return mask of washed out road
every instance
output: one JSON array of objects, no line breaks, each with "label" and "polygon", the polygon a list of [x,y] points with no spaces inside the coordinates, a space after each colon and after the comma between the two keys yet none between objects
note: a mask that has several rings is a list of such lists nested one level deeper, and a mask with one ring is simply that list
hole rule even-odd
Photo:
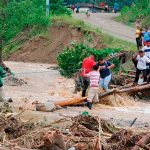
[{"label": "washed out road", "polygon": [[130,27],[127,26],[121,23],[115,21],[114,18],[119,15],[118,14],[110,13],[91,13],[91,15],[88,19],[85,14],[81,13],[82,14],[73,14],[73,17],[77,19],[81,20],[93,26],[93,27],[97,27],[101,29],[102,31],[103,32],[111,35],[123,40],[130,42],[135,43],[135,33],[134,28]]}]

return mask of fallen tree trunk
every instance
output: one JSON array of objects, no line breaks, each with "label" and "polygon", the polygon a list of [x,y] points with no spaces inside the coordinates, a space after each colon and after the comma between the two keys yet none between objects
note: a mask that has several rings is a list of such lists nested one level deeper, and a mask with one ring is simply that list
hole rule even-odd
[{"label": "fallen tree trunk", "polygon": [[114,89],[113,89],[107,92],[101,93],[99,94],[99,98],[103,98],[110,95],[120,93],[129,93],[142,91],[148,89],[150,89],[150,84],[142,84],[144,85],[133,86],[135,87],[123,88],[122,86],[122,89],[116,89],[118,88]]},{"label": "fallen tree trunk", "polygon": [[134,150],[138,150],[142,147],[145,147],[146,150],[150,150],[150,148],[145,145],[149,143],[150,143],[150,133],[149,133],[146,135],[136,143],[136,145],[131,149]]},{"label": "fallen tree trunk", "polygon": [[116,93],[121,93],[128,92],[129,93],[141,91],[148,89],[150,89],[150,84],[146,84],[144,85],[140,85],[132,87],[119,90],[116,90]]},{"label": "fallen tree trunk", "polygon": [[[129,93],[141,91],[148,89],[150,89],[150,84],[143,84],[145,85],[140,85],[132,87],[126,88],[119,89],[115,88],[109,91],[105,92],[99,94],[99,98],[103,98],[110,95],[114,94],[125,93]],[[86,101],[87,99],[87,97],[82,97],[84,98],[80,98],[76,99],[78,98],[68,100],[60,101],[61,102],[56,102],[55,105],[58,105],[64,107],[62,106],[67,106],[81,103]]]},{"label": "fallen tree trunk", "polygon": [[81,103],[87,100],[87,97],[81,97],[83,98],[80,98],[76,99],[78,98],[68,100],[60,101],[61,102],[56,102],[55,105],[62,106],[60,107],[67,106]]}]

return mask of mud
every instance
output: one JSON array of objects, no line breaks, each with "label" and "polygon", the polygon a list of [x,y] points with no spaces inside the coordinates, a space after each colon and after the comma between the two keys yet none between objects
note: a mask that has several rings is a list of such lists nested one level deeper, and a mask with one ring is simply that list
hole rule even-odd
[{"label": "mud", "polygon": [[[27,120],[34,119],[32,120],[36,122],[40,121],[51,122],[63,118],[62,115],[75,116],[80,114],[85,111],[88,111],[92,115],[98,115],[102,118],[109,120],[113,123],[120,126],[129,127],[133,119],[137,117],[137,121],[135,123],[133,127],[142,129],[146,130],[150,129],[150,111],[149,113],[150,106],[150,102],[140,101],[136,101],[132,98],[122,95],[118,100],[124,100],[124,104],[120,105],[111,106],[99,104],[95,105],[91,111],[86,106],[82,107],[67,107],[57,111],[53,112],[37,112],[32,104],[33,101],[45,102],[49,101],[51,102],[55,102],[72,98],[76,96],[81,96],[80,93],[75,94],[73,93],[74,89],[74,80],[70,79],[65,79],[60,75],[58,70],[52,70],[47,68],[55,66],[56,65],[42,64],[26,63],[10,62],[6,62],[6,65],[10,67],[14,71],[15,77],[20,78],[24,80],[28,83],[21,86],[10,86],[4,85],[5,94],[7,99],[11,97],[13,99],[13,103],[10,104],[15,112],[20,112],[19,108],[21,107],[25,109],[23,116],[22,114],[22,119]],[[111,97],[110,101],[114,102],[114,97]]]}]

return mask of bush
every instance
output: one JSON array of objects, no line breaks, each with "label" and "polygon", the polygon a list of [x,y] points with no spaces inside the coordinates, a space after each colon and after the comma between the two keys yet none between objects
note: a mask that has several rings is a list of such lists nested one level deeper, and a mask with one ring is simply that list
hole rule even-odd
[{"label": "bush", "polygon": [[150,14],[149,16],[150,12],[150,5],[149,0],[135,0],[135,2],[132,6],[131,4],[131,7],[124,7],[121,11],[121,17],[123,21],[127,23],[131,23],[136,21],[136,19],[140,19],[142,23],[143,26],[147,25],[150,26]]},{"label": "bush", "polygon": [[[58,64],[60,66],[61,70],[61,74],[67,77],[70,77],[75,73],[81,68],[82,62],[84,58],[89,56],[90,54],[91,53],[95,54],[96,58],[97,61],[99,57],[107,57],[109,55],[113,55],[115,53],[120,51],[120,49],[113,49],[107,48],[99,50],[96,50],[92,48],[86,47],[85,45],[81,44],[72,44],[70,47],[66,48],[65,48],[63,52],[59,54],[57,58]],[[112,62],[116,65],[115,69],[116,67],[115,71],[117,71],[119,67],[119,60],[117,59],[112,59],[111,62]]]},{"label": "bush", "polygon": [[71,16],[71,11],[64,6],[62,6],[62,1],[60,0],[51,0],[50,9],[50,13],[53,15],[66,15]]}]

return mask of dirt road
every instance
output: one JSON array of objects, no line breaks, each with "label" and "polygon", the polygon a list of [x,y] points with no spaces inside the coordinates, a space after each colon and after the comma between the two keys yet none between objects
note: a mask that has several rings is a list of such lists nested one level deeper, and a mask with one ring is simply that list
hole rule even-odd
[{"label": "dirt road", "polygon": [[134,29],[123,24],[115,21],[114,20],[113,18],[117,16],[118,16],[118,14],[110,13],[91,13],[91,15],[88,19],[85,14],[81,13],[82,14],[74,14],[73,16],[78,19],[85,21],[87,23],[91,24],[91,25],[99,28],[102,29],[103,32],[107,33],[123,40],[129,41],[130,42],[135,43],[135,39],[134,36],[135,38],[134,31],[135,33]]},{"label": "dirt road", "polygon": [[[81,95],[79,94],[73,94],[74,88],[74,79],[65,79],[60,75],[58,70],[52,70],[47,68],[55,65],[45,64],[28,63],[18,62],[4,62],[14,71],[16,77],[21,78],[28,83],[21,86],[12,86],[6,85],[4,86],[5,92],[7,98],[11,97],[14,102],[10,104],[14,109],[14,110],[18,112],[20,107],[26,108],[23,119],[29,119],[33,118],[34,121],[48,120],[50,122],[62,118],[60,114],[72,116],[78,115],[87,110],[90,114],[97,115],[110,121],[121,126],[129,126],[132,120],[137,117],[138,119],[134,126],[141,127],[150,126],[150,103],[136,102],[135,105],[119,107],[113,107],[102,105],[94,106],[94,109],[90,111],[85,107],[69,107],[53,112],[44,112],[32,111],[33,108],[31,104],[34,100],[41,102],[48,102],[46,101],[54,102],[66,99],[75,98],[73,97]],[[27,105],[26,99],[29,103]]]}]

